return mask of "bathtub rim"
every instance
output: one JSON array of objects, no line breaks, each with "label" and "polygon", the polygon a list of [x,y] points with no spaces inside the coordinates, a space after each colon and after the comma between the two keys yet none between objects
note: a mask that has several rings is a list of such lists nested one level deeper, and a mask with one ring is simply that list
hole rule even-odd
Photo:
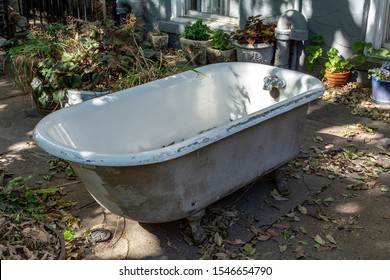
[{"label": "bathtub rim", "polygon": [[[36,126],[33,132],[33,139],[37,145],[50,154],[65,160],[81,164],[96,166],[133,166],[151,164],[157,163],[174,159],[195,151],[231,135],[295,108],[303,105],[315,100],[323,94],[325,89],[323,84],[318,80],[310,89],[293,97],[277,103],[220,126],[211,129],[205,132],[169,146],[147,151],[132,153],[116,153],[112,154],[104,153],[92,153],[92,151],[80,150],[60,143],[52,138],[45,130],[45,123],[51,117],[49,115],[42,119]],[[204,68],[210,65],[195,68],[200,72]],[[291,70],[279,68],[282,70],[297,72]],[[182,73],[184,74],[193,71],[187,71]],[[304,76],[309,74],[301,73]],[[245,64],[245,62],[240,62],[240,64]]]}]

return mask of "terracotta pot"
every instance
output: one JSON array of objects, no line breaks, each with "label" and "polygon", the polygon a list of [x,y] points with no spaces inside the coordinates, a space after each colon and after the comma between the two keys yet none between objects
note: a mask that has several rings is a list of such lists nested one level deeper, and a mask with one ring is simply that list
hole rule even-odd
[{"label": "terracotta pot", "polygon": [[206,49],[214,44],[212,40],[204,41],[192,40],[184,38],[180,38],[180,41],[181,47],[186,58],[190,63],[196,66],[199,66],[206,65],[208,61],[207,58],[207,53]]},{"label": "terracotta pot", "polygon": [[338,86],[342,86],[346,84],[350,75],[351,71],[344,72],[338,73],[332,73],[325,70],[327,82],[328,82],[328,85]]},{"label": "terracotta pot", "polygon": [[236,51],[235,49],[225,50],[220,50],[210,47],[208,48],[207,49],[207,56],[210,64],[211,63],[230,62],[238,61],[237,60],[236,55]]}]

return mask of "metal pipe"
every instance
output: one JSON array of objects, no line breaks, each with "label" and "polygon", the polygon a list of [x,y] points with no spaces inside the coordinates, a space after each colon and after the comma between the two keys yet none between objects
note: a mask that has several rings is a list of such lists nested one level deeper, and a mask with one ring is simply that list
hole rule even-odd
[{"label": "metal pipe", "polygon": [[288,39],[292,40],[301,41],[308,39],[308,34],[307,23],[305,18],[299,11],[293,10],[288,10],[282,14],[278,21],[277,26],[275,31],[277,39],[288,40]]},{"label": "metal pipe", "polygon": [[[275,30],[275,34],[277,41],[276,45],[275,62],[275,66],[285,68],[289,68],[290,54],[290,40],[299,41],[303,41],[308,39],[308,34],[307,23],[305,18],[299,11],[295,10],[286,10],[281,16],[278,21],[277,26]],[[297,59],[296,54],[298,50],[294,49],[294,56],[291,60],[296,61]],[[294,62],[294,66],[296,69],[296,63]]]}]

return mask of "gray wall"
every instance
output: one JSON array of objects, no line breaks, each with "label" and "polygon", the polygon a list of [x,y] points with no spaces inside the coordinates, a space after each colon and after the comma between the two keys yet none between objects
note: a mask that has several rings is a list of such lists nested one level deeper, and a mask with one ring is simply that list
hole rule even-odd
[{"label": "gray wall", "polygon": [[[323,35],[325,42],[325,48],[336,47],[343,55],[348,56],[352,53],[352,45],[356,40],[365,40],[366,23],[370,6],[370,0],[267,0],[241,0],[239,4],[239,21],[241,26],[246,18],[252,15],[260,14],[270,20],[275,20],[285,11],[289,9],[295,9],[300,10],[307,20],[310,37],[316,34]],[[145,20],[147,23],[148,29],[161,20],[168,21],[171,16],[171,0],[141,0],[143,8]],[[302,64],[304,57],[300,61]]]},{"label": "gray wall", "polygon": [[171,1],[169,0],[140,0],[142,3],[143,11],[144,15],[144,19],[146,23],[149,30],[153,30],[154,29],[159,25],[159,21],[164,20],[162,21],[167,21],[170,19],[171,15]]},{"label": "gray wall", "polygon": [[239,22],[242,23],[248,16],[256,14],[261,14],[265,17],[274,18],[278,16],[288,9],[299,9],[307,20],[310,37],[316,34],[323,35],[326,48],[335,47],[339,49],[341,53],[347,55],[351,54],[351,47],[354,41],[365,39],[365,33],[366,23],[370,0],[328,0],[324,1],[318,0],[286,0],[288,1],[278,0],[274,1],[270,0],[252,0],[248,1],[241,1],[240,12],[241,17]]}]

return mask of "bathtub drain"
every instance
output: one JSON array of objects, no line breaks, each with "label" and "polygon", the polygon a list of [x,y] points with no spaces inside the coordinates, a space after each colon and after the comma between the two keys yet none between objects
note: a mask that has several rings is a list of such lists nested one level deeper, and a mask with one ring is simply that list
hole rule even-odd
[{"label": "bathtub drain", "polygon": [[91,230],[90,233],[89,237],[90,241],[95,242],[101,242],[108,241],[111,237],[111,233],[109,230],[105,229],[93,229],[95,230]]}]

